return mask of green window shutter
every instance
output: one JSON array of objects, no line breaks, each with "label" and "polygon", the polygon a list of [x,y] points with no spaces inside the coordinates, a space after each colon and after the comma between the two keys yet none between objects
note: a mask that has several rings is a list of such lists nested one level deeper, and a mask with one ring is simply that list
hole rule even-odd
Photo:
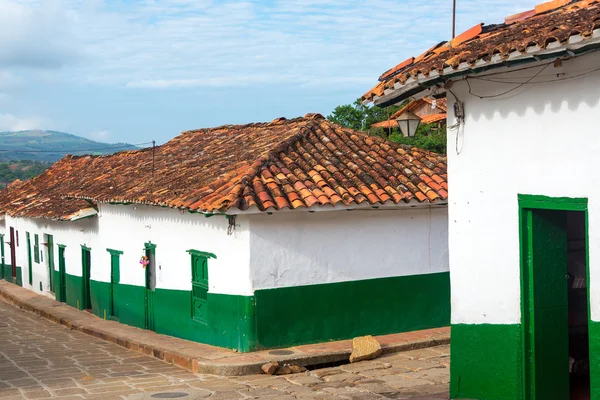
[{"label": "green window shutter", "polygon": [[208,299],[207,295],[208,289],[208,258],[205,256],[197,254],[191,254],[192,262],[192,318],[200,322],[207,323],[208,321]]},{"label": "green window shutter", "polygon": [[123,254],[123,251],[115,250],[111,249],[107,249],[111,256],[111,282],[114,283],[120,283],[120,255]]},{"label": "green window shutter", "polygon": [[40,235],[36,234],[34,236],[34,259],[36,263],[39,263],[40,261],[40,257],[39,240],[39,236]]}]

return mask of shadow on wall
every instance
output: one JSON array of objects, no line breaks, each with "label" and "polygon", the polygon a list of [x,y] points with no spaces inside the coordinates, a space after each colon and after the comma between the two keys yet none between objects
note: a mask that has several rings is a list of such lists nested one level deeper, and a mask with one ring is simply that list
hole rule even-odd
[{"label": "shadow on wall", "polygon": [[[109,206],[101,205],[101,213],[116,218],[122,218],[126,220],[136,222],[142,225],[146,225],[150,223],[170,225],[179,225],[184,229],[187,227],[206,227],[215,230],[216,232],[226,234],[229,222],[224,215],[216,215],[207,217],[200,213],[192,213],[186,210],[180,210],[172,208],[165,208],[157,206],[141,205],[111,205]],[[137,229],[136,224],[121,227],[125,229]]]},{"label": "shadow on wall", "polygon": [[[600,63],[600,53],[593,53],[565,61],[558,68],[551,64],[544,69],[545,62],[539,66],[534,67],[535,64],[526,64],[488,73],[483,73],[477,76],[458,82],[455,92],[466,105],[465,110],[467,118],[477,121],[482,117],[492,120],[498,113],[503,120],[513,114],[523,118],[531,110],[539,115],[547,113],[549,107],[551,112],[558,113],[566,105],[569,111],[574,112],[578,111],[583,104],[594,109],[600,101],[600,92],[594,88],[600,87],[600,71],[594,71]],[[519,87],[520,83],[524,83],[540,71],[542,72],[531,82]],[[497,95],[512,89],[516,89],[502,96]],[[480,99],[476,96],[496,96],[489,98]],[[530,68],[520,71],[514,71],[522,68]],[[500,75],[495,75],[503,71],[507,73]]]}]

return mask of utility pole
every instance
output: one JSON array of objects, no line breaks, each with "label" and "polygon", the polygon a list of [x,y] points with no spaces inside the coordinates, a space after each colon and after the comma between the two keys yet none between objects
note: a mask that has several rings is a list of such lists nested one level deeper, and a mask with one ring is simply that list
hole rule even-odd
[{"label": "utility pole", "polygon": [[453,0],[453,6],[452,25],[452,36],[453,40],[455,38],[456,20],[456,0]]}]

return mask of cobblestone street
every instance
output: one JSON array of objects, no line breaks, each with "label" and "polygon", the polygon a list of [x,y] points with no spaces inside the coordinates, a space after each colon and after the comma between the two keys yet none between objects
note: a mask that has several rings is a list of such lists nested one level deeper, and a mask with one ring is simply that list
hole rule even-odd
[{"label": "cobblestone street", "polygon": [[182,399],[210,398],[214,400],[261,399],[283,400],[296,399],[446,399],[449,374],[449,346],[444,346],[382,356],[376,360],[310,371],[306,373],[284,376],[261,375],[238,377],[224,377],[196,374],[163,362],[52,323],[34,315],[20,310],[0,301],[0,399],[8,400],[17,399],[133,399],[172,398],[179,392]]}]

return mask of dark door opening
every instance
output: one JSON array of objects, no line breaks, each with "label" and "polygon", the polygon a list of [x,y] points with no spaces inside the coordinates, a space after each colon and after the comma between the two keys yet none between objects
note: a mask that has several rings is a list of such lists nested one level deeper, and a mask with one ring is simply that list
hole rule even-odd
[{"label": "dark door opening", "polygon": [[590,377],[589,358],[588,305],[587,261],[585,213],[581,212],[567,212],[567,254],[568,276],[568,311],[569,333],[569,360],[571,399],[576,400],[590,399]]},{"label": "dark door opening", "polygon": [[146,314],[145,328],[151,330],[155,330],[154,317],[154,293],[156,286],[156,270],[155,253],[156,245],[149,243],[145,243],[145,255],[148,259],[148,263],[145,268],[146,285],[145,306],[145,316]]},{"label": "dark door opening", "polygon": [[56,292],[56,296],[57,300],[62,302],[66,302],[66,275],[65,250],[65,246],[61,245],[58,245],[58,259],[59,263],[58,280],[57,285],[58,283],[58,288]]},{"label": "dark door opening", "polygon": [[115,291],[120,281],[120,255],[124,252],[115,250],[107,249],[110,254],[111,262],[111,271],[110,296],[109,313],[110,319],[119,321],[119,311],[118,304],[115,300]]},{"label": "dark door opening", "polygon": [[30,233],[26,232],[27,245],[28,261],[28,279],[29,285],[33,285],[33,280],[32,255],[31,242]]},{"label": "dark door opening", "polygon": [[5,278],[4,273],[5,275],[5,251],[4,238],[4,234],[0,235],[0,249],[1,255],[0,253],[1,258],[0,273],[0,278],[4,279]]},{"label": "dark door opening", "polygon": [[523,288],[526,371],[526,398],[532,400],[561,400],[566,399],[577,400],[590,399],[588,312],[588,285],[586,212],[544,209],[523,209],[522,220],[522,242],[524,253]]},{"label": "dark door opening", "polygon": [[54,262],[54,249],[53,236],[47,233],[46,238],[46,242],[48,254],[46,262],[47,262],[50,292],[55,293],[55,286],[54,271],[55,267]]},{"label": "dark door opening", "polygon": [[16,280],[17,271],[16,266],[16,250],[15,229],[12,227],[10,227],[10,243],[11,265],[11,270],[13,281],[14,283]]},{"label": "dark door opening", "polygon": [[84,310],[91,310],[92,307],[91,302],[90,277],[91,271],[91,253],[90,249],[82,246],[82,287],[82,303],[81,308]]}]

